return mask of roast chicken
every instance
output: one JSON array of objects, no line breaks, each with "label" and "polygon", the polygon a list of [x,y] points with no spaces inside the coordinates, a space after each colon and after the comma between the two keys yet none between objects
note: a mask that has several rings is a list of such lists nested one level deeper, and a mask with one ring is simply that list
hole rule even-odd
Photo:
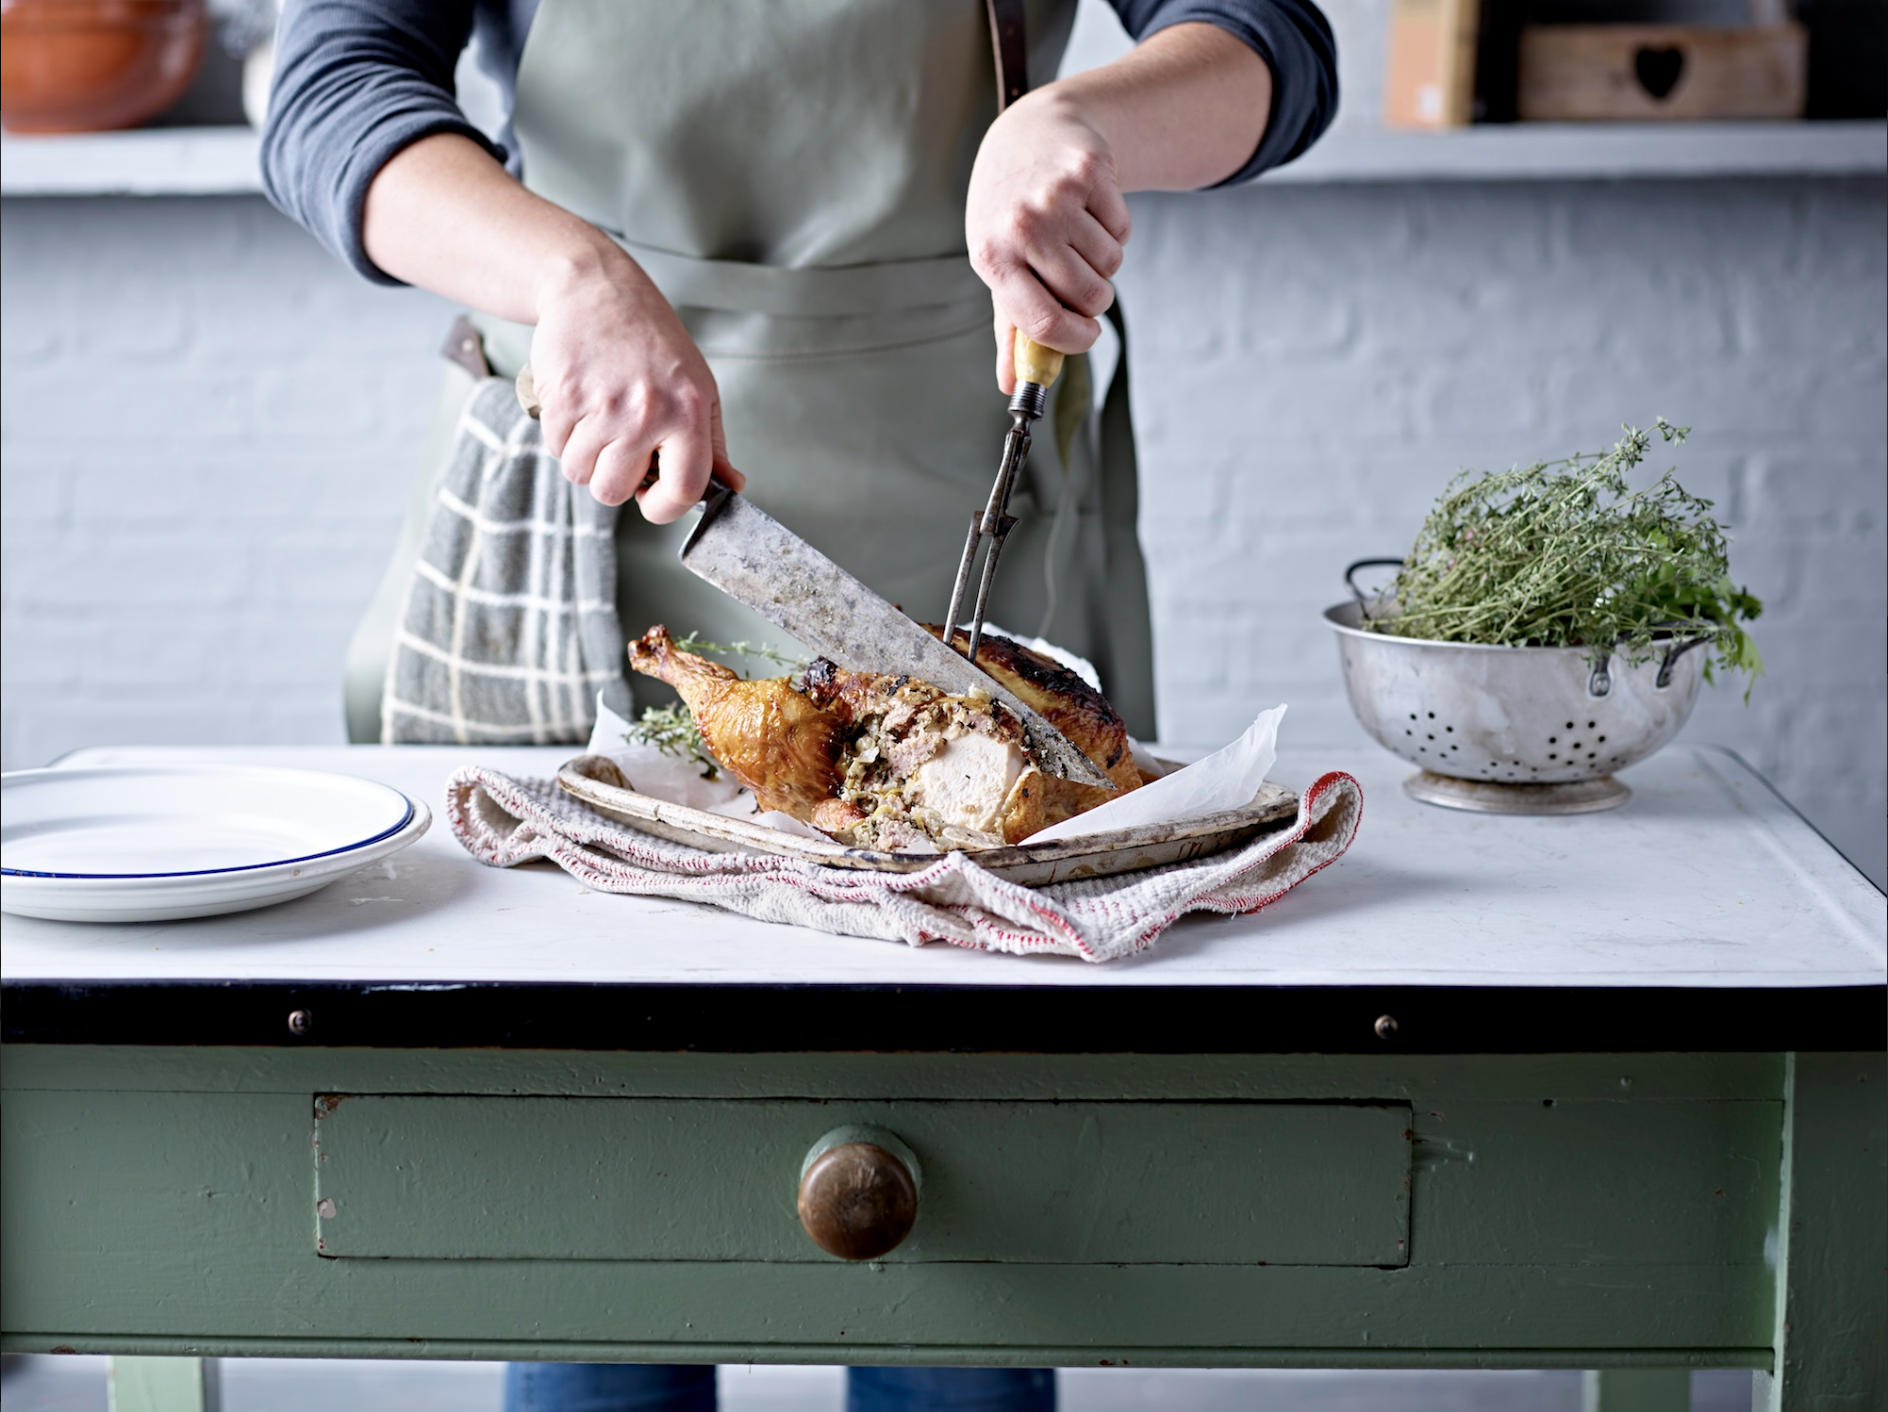
[{"label": "roast chicken", "polygon": [[[1072,784],[1043,773],[1027,755],[1020,721],[999,703],[984,695],[954,696],[929,683],[903,675],[846,671],[821,658],[799,678],[744,679],[720,663],[677,648],[666,629],[657,625],[629,648],[632,667],[669,683],[682,696],[711,754],[754,793],[762,810],[780,810],[851,846],[896,850],[985,847],[1021,841],[1042,828],[1099,804],[1115,792]],[[1123,791],[1143,782],[1132,761],[1124,725],[1100,693],[1058,664],[1005,638],[984,637],[978,665],[1069,736]]]}]

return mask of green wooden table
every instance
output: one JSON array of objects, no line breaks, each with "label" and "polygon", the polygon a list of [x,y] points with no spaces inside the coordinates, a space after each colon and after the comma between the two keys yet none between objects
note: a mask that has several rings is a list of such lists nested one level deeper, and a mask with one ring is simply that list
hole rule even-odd
[{"label": "green wooden table", "polygon": [[[1276,774],[1291,785],[1334,765],[1359,775],[1368,801],[1358,844],[1344,861],[1257,917],[1184,921],[1147,958],[1110,969],[827,937],[691,907],[589,894],[553,868],[481,869],[440,829],[398,859],[277,909],[197,922],[103,928],[6,918],[0,1251],[5,1350],[119,1354],[121,1407],[207,1407],[215,1357],[244,1355],[844,1363],[1587,1368],[1596,1406],[1680,1409],[1691,1367],[1754,1368],[1762,1408],[1888,1407],[1883,899],[1743,766],[1723,753],[1673,749],[1634,773],[1635,801],[1616,815],[1529,821],[1453,815],[1406,802],[1389,759],[1285,755]],[[884,1259],[852,1265],[815,1248],[794,1215],[801,1160],[822,1135],[855,1124],[895,1133],[920,1165],[919,1220]],[[349,769],[433,800],[462,751],[196,752]],[[478,751],[480,761],[541,773],[558,753]]]}]

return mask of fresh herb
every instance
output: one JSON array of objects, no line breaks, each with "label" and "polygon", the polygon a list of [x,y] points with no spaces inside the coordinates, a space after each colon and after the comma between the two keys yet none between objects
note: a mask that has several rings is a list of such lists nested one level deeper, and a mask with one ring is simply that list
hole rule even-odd
[{"label": "fresh herb", "polygon": [[[1627,475],[1646,458],[1654,433],[1629,426],[1612,450],[1481,475],[1463,472],[1450,483],[1425,522],[1397,578],[1389,613],[1364,622],[1367,629],[1440,641],[1523,646],[1586,647],[1596,662],[1613,654],[1634,665],[1689,639],[1704,639],[1717,666],[1755,678],[1763,670],[1757,647],[1740,624],[1760,616],[1761,603],[1729,578],[1727,542],[1709,501],[1686,493],[1669,470],[1644,491],[1631,490]],[[1683,443],[1689,430],[1659,418],[1654,429],[1666,443]]]},{"label": "fresh herb", "polygon": [[757,659],[785,667],[787,676],[802,671],[808,664],[808,659],[784,653],[764,644],[755,644],[744,640],[723,644],[705,640],[696,632],[691,632],[674,643],[677,649],[688,652],[721,656],[737,656]]},{"label": "fresh herb", "polygon": [[720,765],[708,750],[702,735],[684,703],[645,708],[639,721],[630,724],[623,738],[629,743],[652,746],[664,754],[679,759],[691,759],[702,766],[701,777],[711,781],[719,777]]},{"label": "fresh herb", "polygon": [[[679,759],[690,759],[703,766],[701,777],[711,781],[718,779],[721,766],[708,749],[704,739],[685,704],[645,708],[639,721],[631,724],[624,738],[628,743],[652,746],[664,754]],[[705,640],[696,632],[691,632],[674,643],[676,649],[692,653],[753,658],[785,666],[790,674],[803,670],[808,663],[764,645],[741,641],[723,645]]]}]

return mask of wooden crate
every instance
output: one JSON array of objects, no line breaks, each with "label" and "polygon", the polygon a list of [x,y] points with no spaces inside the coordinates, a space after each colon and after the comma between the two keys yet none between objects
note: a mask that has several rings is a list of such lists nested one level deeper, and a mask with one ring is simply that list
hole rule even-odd
[{"label": "wooden crate", "polygon": [[1472,118],[1479,10],[1476,0],[1392,0],[1388,40],[1383,113],[1384,125],[1396,128],[1437,129],[1465,126]]},{"label": "wooden crate", "polygon": [[1735,28],[1676,25],[1599,25],[1529,26],[1521,32],[1516,110],[1523,121],[1754,119],[1798,118],[1804,112],[1807,41],[1803,27],[1788,22]]}]

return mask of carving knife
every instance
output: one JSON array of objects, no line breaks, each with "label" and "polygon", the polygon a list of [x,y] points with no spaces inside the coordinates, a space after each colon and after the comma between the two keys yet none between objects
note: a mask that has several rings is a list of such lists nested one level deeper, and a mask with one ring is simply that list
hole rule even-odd
[{"label": "carving knife", "polygon": [[[909,674],[959,696],[980,692],[999,702],[1022,722],[1028,753],[1045,772],[1076,782],[1112,790],[1115,784],[1043,716],[844,569],[720,481],[712,478],[698,520],[678,556],[683,565],[847,671]],[[534,418],[539,408],[528,366],[517,377],[518,401]],[[657,474],[653,467],[642,484],[652,484]]]},{"label": "carving knife", "polygon": [[735,492],[715,484],[701,507],[701,518],[680,550],[683,565],[848,671],[909,674],[959,696],[979,691],[998,701],[1021,721],[1029,754],[1048,773],[1083,784],[1113,789],[1112,781],[1043,716],[856,578]]}]

